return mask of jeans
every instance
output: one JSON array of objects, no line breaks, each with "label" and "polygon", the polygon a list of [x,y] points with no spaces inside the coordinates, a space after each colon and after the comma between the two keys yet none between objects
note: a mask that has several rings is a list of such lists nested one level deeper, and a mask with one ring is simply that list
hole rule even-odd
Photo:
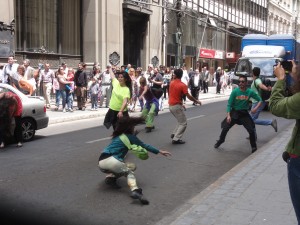
[{"label": "jeans", "polygon": [[[272,124],[272,120],[264,119],[258,119],[260,112],[265,108],[266,102],[262,102],[261,106],[258,108],[257,112],[253,114],[253,113],[250,112],[250,114],[255,124],[260,125],[266,125],[264,126],[270,125]],[[253,103],[251,109],[255,108],[257,106],[258,102],[257,103]]]},{"label": "jeans", "polygon": [[66,104],[66,91],[64,90],[56,90],[56,107],[58,108],[60,103],[60,99],[62,96],[62,105],[63,109],[65,108]]},{"label": "jeans", "polygon": [[300,225],[300,159],[299,157],[297,158],[290,158],[288,161],[287,167],[288,173],[288,180],[290,192],[290,194],[293,205],[296,215],[298,221],[298,225]]},{"label": "jeans", "polygon": [[98,107],[98,94],[91,94],[91,108],[93,109],[97,109]]},{"label": "jeans", "polygon": [[67,105],[68,109],[73,109],[73,92],[72,92],[69,90],[66,91],[66,95]]}]

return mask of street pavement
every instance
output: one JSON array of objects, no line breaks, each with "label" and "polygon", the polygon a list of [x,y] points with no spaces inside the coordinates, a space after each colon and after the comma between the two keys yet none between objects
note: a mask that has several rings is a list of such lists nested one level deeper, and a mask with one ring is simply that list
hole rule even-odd
[{"label": "street pavement", "polygon": [[[155,225],[246,225],[250,224],[259,225],[297,225],[297,220],[292,205],[289,194],[286,164],[281,157],[284,148],[290,138],[293,126],[290,126],[287,130],[281,131],[280,135],[275,136],[270,142],[259,148],[256,152],[251,155],[193,198],[189,200],[159,222]],[[49,124],[59,123],[63,122],[104,116],[108,109],[106,108],[101,108],[96,111],[91,111],[88,103],[86,111],[78,111],[70,112],[54,111],[54,104],[51,110],[46,110],[49,117]],[[207,94],[200,93],[199,99],[203,101],[203,105],[212,101],[218,101],[228,99],[232,89],[227,89],[224,94],[215,94],[215,88],[211,86]],[[164,103],[164,109],[161,113],[169,112],[166,100]],[[187,108],[192,107],[192,102],[186,101]],[[133,114],[138,116],[139,112],[139,107]]]}]

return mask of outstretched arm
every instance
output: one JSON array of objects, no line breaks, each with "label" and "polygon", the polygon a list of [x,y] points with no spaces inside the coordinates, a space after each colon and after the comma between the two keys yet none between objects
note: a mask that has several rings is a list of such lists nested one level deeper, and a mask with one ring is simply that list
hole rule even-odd
[{"label": "outstretched arm", "polygon": [[111,75],[111,79],[112,81],[115,77],[114,71],[113,73],[111,66],[109,69],[110,77]]}]

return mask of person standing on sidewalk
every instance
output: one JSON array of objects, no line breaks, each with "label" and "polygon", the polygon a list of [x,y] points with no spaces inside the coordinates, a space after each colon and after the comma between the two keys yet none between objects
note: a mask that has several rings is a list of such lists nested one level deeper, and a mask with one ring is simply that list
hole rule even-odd
[{"label": "person standing on sidewalk", "polygon": [[98,82],[97,81],[97,80],[94,75],[94,77],[92,77],[92,83],[90,87],[91,97],[91,110],[93,111],[97,111],[98,109],[98,96],[100,91],[100,87]]},{"label": "person standing on sidewalk", "polygon": [[[272,87],[267,87],[263,84],[261,79],[259,78],[260,72],[260,68],[258,67],[254,67],[252,71],[253,83],[252,81],[251,88],[252,90],[261,97],[261,90],[270,91],[272,90]],[[264,101],[262,101],[260,106],[256,112],[256,113],[249,112],[253,120],[256,125],[263,125],[267,126],[269,125],[273,127],[276,133],[277,131],[277,120],[275,119],[269,120],[271,119],[258,119],[260,112],[265,108],[266,104],[266,102]],[[252,103],[252,105],[251,109],[254,109],[257,105],[258,103],[259,102],[254,99],[251,99]]]},{"label": "person standing on sidewalk", "polygon": [[75,86],[75,91],[77,98],[78,109],[84,111],[86,107],[85,105],[86,101],[86,94],[88,81],[87,74],[85,70],[86,64],[85,64],[81,62],[78,65],[78,69],[75,74],[74,76]]},{"label": "person standing on sidewalk", "polygon": [[247,88],[247,77],[242,74],[239,78],[239,88],[236,88],[232,91],[228,101],[227,108],[227,116],[222,123],[222,130],[221,134],[214,147],[217,148],[224,142],[227,134],[231,127],[236,124],[243,125],[248,132],[250,136],[250,142],[253,154],[257,149],[255,133],[255,125],[248,111],[249,104],[251,97],[258,101],[258,103],[255,108],[251,109],[251,113],[256,113],[256,112],[260,106],[262,101],[259,95],[249,88]]},{"label": "person standing on sidewalk", "polygon": [[[192,96],[196,99],[198,99],[199,95],[199,92],[201,88],[201,80],[200,76],[201,76],[198,69],[196,69],[194,74],[192,74],[190,78],[188,87],[190,87],[191,93]],[[195,105],[195,103],[192,104]]]},{"label": "person standing on sidewalk", "polygon": [[108,111],[105,116],[104,123],[104,125],[108,130],[112,125],[114,130],[116,129],[117,120],[123,117],[129,117],[127,106],[131,98],[132,94],[132,86],[131,79],[128,73],[124,71],[118,73],[118,79],[113,72],[111,67],[110,66],[109,71],[112,82],[112,93]]},{"label": "person standing on sidewalk", "polygon": [[112,87],[111,86],[111,77],[109,71],[109,70],[111,67],[111,65],[107,65],[106,70],[101,74],[99,78],[101,82],[101,88],[100,103],[100,107],[102,107],[103,106],[104,98],[106,98],[105,105],[106,109],[107,107],[108,109],[111,96]]},{"label": "person standing on sidewalk", "polygon": [[46,102],[46,106],[49,110],[50,107],[51,95],[51,93],[53,82],[54,77],[55,79],[55,74],[53,70],[50,69],[50,65],[49,63],[45,63],[44,65],[44,69],[42,71],[41,69],[39,81],[43,91],[43,97],[44,97]]},{"label": "person standing on sidewalk", "polygon": [[274,73],[278,80],[275,84],[272,91],[269,104],[270,111],[276,116],[285,118],[290,119],[295,119],[296,123],[291,137],[285,149],[287,153],[287,161],[288,179],[290,194],[294,209],[297,217],[298,225],[300,225],[300,68],[292,61],[293,65],[291,75],[294,83],[292,87],[292,95],[288,97],[286,95],[286,76],[285,71],[279,63],[276,67]]},{"label": "person standing on sidewalk", "polygon": [[170,111],[176,119],[177,120],[177,124],[171,135],[172,140],[172,144],[183,144],[186,142],[180,139],[182,138],[187,126],[187,120],[184,111],[182,96],[186,95],[188,99],[194,102],[194,104],[198,104],[201,105],[201,101],[200,101],[189,94],[187,85],[182,82],[181,80],[183,73],[182,69],[176,69],[174,72],[174,80],[171,81],[170,86],[169,95],[170,93],[169,100],[169,107]]}]

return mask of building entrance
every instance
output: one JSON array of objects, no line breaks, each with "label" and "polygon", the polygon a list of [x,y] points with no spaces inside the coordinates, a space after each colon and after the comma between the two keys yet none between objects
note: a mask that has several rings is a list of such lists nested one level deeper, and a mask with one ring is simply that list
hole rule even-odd
[{"label": "building entrance", "polygon": [[137,12],[133,10],[128,9],[124,9],[124,63],[125,65],[129,63],[136,67],[140,66],[142,65],[143,55],[142,55],[144,47],[145,40],[147,29],[147,24],[149,19],[149,15]]}]

